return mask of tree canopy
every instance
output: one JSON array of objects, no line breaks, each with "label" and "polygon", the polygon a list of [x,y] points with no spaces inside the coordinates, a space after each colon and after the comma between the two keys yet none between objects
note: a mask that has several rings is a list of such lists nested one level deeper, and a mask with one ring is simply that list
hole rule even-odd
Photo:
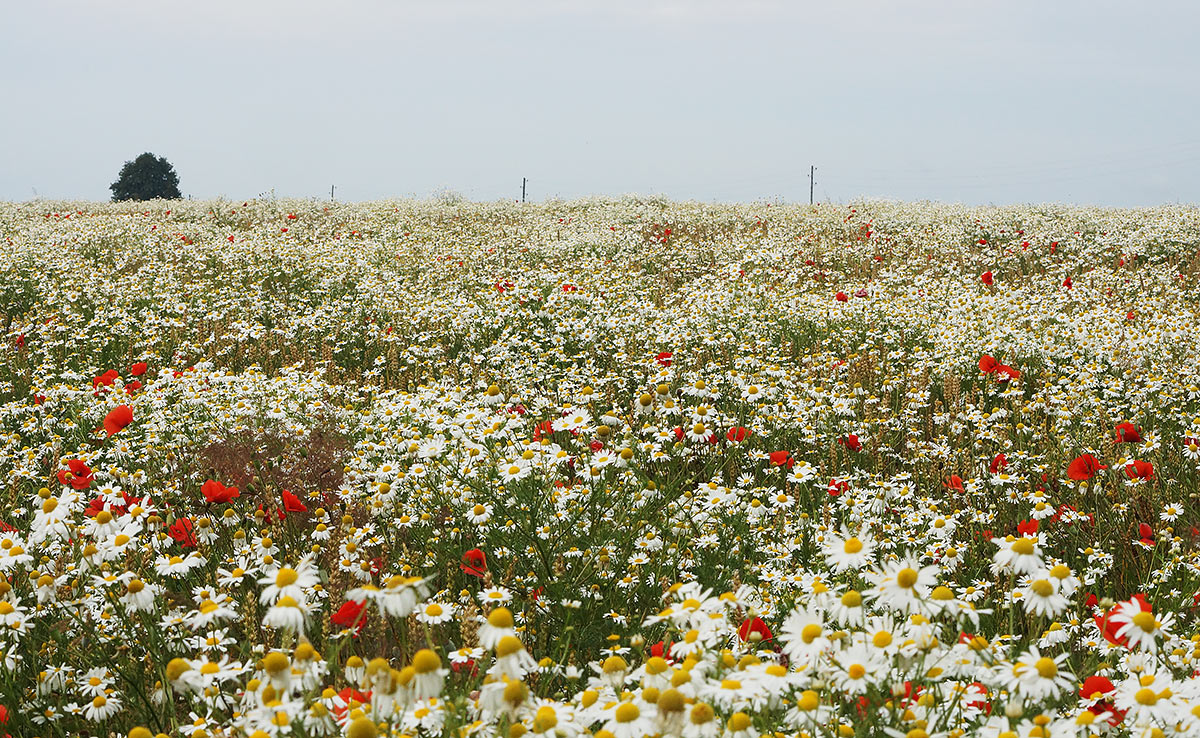
[{"label": "tree canopy", "polygon": [[110,185],[113,201],[132,200],[146,200],[158,198],[169,199],[180,198],[179,179],[173,167],[166,159],[148,152],[142,154],[132,161],[126,161],[120,172],[116,181]]}]

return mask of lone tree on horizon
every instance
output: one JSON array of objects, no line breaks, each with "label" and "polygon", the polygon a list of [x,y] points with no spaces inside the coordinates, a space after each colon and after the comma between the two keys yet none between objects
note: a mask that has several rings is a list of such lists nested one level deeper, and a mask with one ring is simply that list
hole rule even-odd
[{"label": "lone tree on horizon", "polygon": [[148,152],[142,154],[132,161],[126,161],[120,172],[116,181],[110,185],[113,201],[132,200],[148,200],[157,198],[176,199],[182,197],[178,185],[179,179],[173,167],[166,159]]}]

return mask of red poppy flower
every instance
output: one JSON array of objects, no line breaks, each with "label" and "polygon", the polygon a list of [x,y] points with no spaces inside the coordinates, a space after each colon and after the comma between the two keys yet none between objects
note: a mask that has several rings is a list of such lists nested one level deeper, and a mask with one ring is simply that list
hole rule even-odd
[{"label": "red poppy flower", "polygon": [[549,420],[545,420],[535,426],[533,434],[533,441],[540,441],[543,437],[553,435],[553,423]]},{"label": "red poppy flower", "polygon": [[296,495],[286,489],[281,491],[281,495],[285,510],[288,512],[306,512],[308,509]]},{"label": "red poppy flower", "polygon": [[133,376],[137,377],[145,374],[148,368],[148,364],[145,362],[139,362],[133,364],[130,368],[129,373]]},{"label": "red poppy flower", "polygon": [[996,374],[996,380],[999,382],[1017,379],[1021,376],[1020,372],[1012,367],[1002,364],[997,366],[995,370]]},{"label": "red poppy flower", "polygon": [[784,450],[769,453],[769,458],[771,466],[776,467],[783,466],[790,470],[794,465],[794,461],[791,456],[790,451]]},{"label": "red poppy flower", "polygon": [[1072,278],[1068,275],[1063,282],[1063,287],[1070,289],[1072,288],[1073,284]]},{"label": "red poppy flower", "polygon": [[[1118,607],[1115,606],[1102,616],[1094,616],[1094,621],[1105,639],[1114,645],[1127,646],[1128,642],[1126,637],[1117,638],[1116,634],[1120,627],[1118,623],[1113,623],[1110,619]],[[1152,607],[1143,594],[1139,594],[1124,602],[1135,602],[1143,613],[1152,611]]]},{"label": "red poppy flower", "polygon": [[[107,501],[103,497],[97,496],[91,500],[84,512],[88,517],[95,517],[100,511],[107,510],[115,515],[125,514],[129,508],[125,505],[113,504]],[[139,497],[133,497],[122,491],[122,496],[125,500],[127,504],[135,504],[142,499]]]},{"label": "red poppy flower", "polygon": [[726,435],[726,437],[730,442],[739,443],[743,441],[751,435],[751,431],[744,427],[736,426],[729,429]]},{"label": "red poppy flower", "polygon": [[673,642],[668,642],[661,640],[654,644],[648,649],[651,657],[663,658],[666,660],[671,661],[670,655],[670,649]]},{"label": "red poppy flower", "polygon": [[964,695],[963,704],[990,715],[992,708],[991,702],[988,698],[988,688],[981,682],[976,681],[971,683],[968,687]]},{"label": "red poppy flower", "polygon": [[92,470],[80,460],[71,460],[67,462],[68,470],[58,470],[57,477],[60,483],[66,486],[69,486],[76,490],[80,490],[87,489],[95,479]]},{"label": "red poppy flower", "polygon": [[835,478],[830,481],[828,488],[828,494],[831,496],[836,497],[849,491],[850,485],[848,481],[839,480]]},{"label": "red poppy flower", "polygon": [[197,540],[194,534],[193,524],[190,518],[184,517],[178,519],[173,525],[169,527],[167,532],[170,537],[179,543],[185,548],[195,548],[197,544]]},{"label": "red poppy flower", "polygon": [[331,622],[343,628],[355,627],[356,634],[360,632],[366,623],[368,617],[365,611],[365,600],[358,602],[351,600],[344,603],[331,617]]},{"label": "red poppy flower", "polygon": [[850,434],[837,440],[839,443],[849,450],[857,452],[861,452],[863,447],[857,435],[855,434]]},{"label": "red poppy flower", "polygon": [[867,696],[859,696],[855,704],[855,708],[860,717],[866,720],[871,703]]},{"label": "red poppy flower", "polygon": [[986,374],[992,373],[1001,364],[994,357],[985,354],[979,359],[978,364],[980,371]]},{"label": "red poppy flower", "polygon": [[1130,422],[1126,421],[1121,423],[1116,426],[1116,433],[1115,442],[1120,443],[1124,442],[1133,443],[1139,443],[1143,440],[1139,428]]},{"label": "red poppy flower", "polygon": [[1089,701],[1103,699],[1115,691],[1115,687],[1112,682],[1108,678],[1101,676],[1091,676],[1086,679],[1079,691],[1080,698]]},{"label": "red poppy flower", "polygon": [[604,448],[604,443],[598,440],[594,440],[589,443],[589,449],[594,453],[598,452]]},{"label": "red poppy flower", "polygon": [[657,354],[655,358],[657,363],[661,366],[666,367],[670,367],[673,362],[673,353],[664,351]]},{"label": "red poppy flower", "polygon": [[238,487],[226,487],[221,483],[214,480],[208,480],[202,485],[201,492],[209,503],[224,503],[229,502],[233,499],[239,497],[240,493]]},{"label": "red poppy flower", "polygon": [[835,296],[835,300],[839,302],[847,302],[848,298],[846,294],[842,291],[838,291]]},{"label": "red poppy flower", "polygon": [[115,408],[106,415],[103,425],[105,430],[110,437],[126,427],[132,422],[133,418],[132,409],[126,405],[120,405]]},{"label": "red poppy flower", "polygon": [[142,383],[137,380],[132,380],[124,386],[124,390],[126,394],[132,396],[135,392],[143,387]]},{"label": "red poppy flower", "polygon": [[773,635],[771,631],[764,621],[757,617],[753,617],[744,621],[739,627],[737,632],[740,639],[744,642],[765,642],[773,639]]},{"label": "red poppy flower", "polygon": [[906,706],[911,704],[921,696],[923,689],[920,685],[915,685],[910,681],[904,681],[904,699],[901,704]]},{"label": "red poppy flower", "polygon": [[482,550],[475,548],[464,553],[460,565],[461,570],[470,575],[482,578],[487,573],[487,566],[486,555]]},{"label": "red poppy flower", "polygon": [[1007,467],[1008,463],[1005,453],[999,453],[994,457],[989,466],[989,471],[994,474]]},{"label": "red poppy flower", "polygon": [[983,273],[980,278],[983,283],[991,287],[994,283],[994,278],[993,274],[990,270]]},{"label": "red poppy flower", "polygon": [[372,691],[361,692],[350,687],[345,687],[337,693],[340,699],[333,702],[332,710],[338,723],[341,724],[350,708],[351,701],[364,705],[370,702],[372,695]]},{"label": "red poppy flower", "polygon": [[951,475],[944,483],[944,487],[948,490],[961,493],[964,492],[964,483],[961,477],[957,475]]},{"label": "red poppy flower", "polygon": [[1134,461],[1126,466],[1124,470],[1126,475],[1133,480],[1147,481],[1154,477],[1154,467],[1150,462],[1138,461]]},{"label": "red poppy flower", "polygon": [[93,378],[93,387],[97,388],[101,386],[112,386],[114,382],[120,375],[118,371],[114,370],[109,370],[101,375]]},{"label": "red poppy flower", "polygon": [[864,288],[857,290],[854,294],[854,296],[860,298],[865,298],[869,296],[868,290]]},{"label": "red poppy flower", "polygon": [[1140,542],[1148,546],[1154,546],[1154,531],[1152,527],[1145,523],[1140,523],[1138,533],[1140,538]]},{"label": "red poppy flower", "polygon": [[1122,724],[1128,711],[1116,708],[1111,701],[1098,701],[1087,709],[1094,715],[1110,714],[1107,720],[1108,724],[1115,728]]},{"label": "red poppy flower", "polygon": [[1037,534],[1039,527],[1039,521],[1035,520],[1026,520],[1018,523],[1017,529],[1020,536],[1031,536]]},{"label": "red poppy flower", "polygon": [[1091,479],[1101,470],[1109,467],[1101,465],[1095,457],[1089,454],[1084,454],[1079,456],[1069,464],[1067,472],[1069,478],[1078,481],[1086,481]]}]

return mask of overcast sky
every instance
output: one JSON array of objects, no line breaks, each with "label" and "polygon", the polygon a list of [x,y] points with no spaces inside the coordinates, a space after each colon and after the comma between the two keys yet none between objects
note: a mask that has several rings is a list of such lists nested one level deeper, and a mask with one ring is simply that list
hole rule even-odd
[{"label": "overcast sky", "polygon": [[531,198],[658,192],[678,199],[808,201],[808,166],[816,165],[816,199],[842,201],[862,196],[989,203],[1057,202],[1134,205],[1200,201],[1200,4],[1190,0],[943,2],[711,0],[422,0],[114,0],[5,2],[0,117],[0,199],[63,198],[105,199],[122,163],[150,150],[174,163],[184,195],[243,199],[273,190],[280,196],[327,197],[332,183],[340,200],[426,195],[449,188],[477,200],[519,197],[523,175]]}]

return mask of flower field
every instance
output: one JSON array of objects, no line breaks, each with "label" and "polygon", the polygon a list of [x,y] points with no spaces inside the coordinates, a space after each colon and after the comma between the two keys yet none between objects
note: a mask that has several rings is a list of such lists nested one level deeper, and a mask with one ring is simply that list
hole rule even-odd
[{"label": "flower field", "polygon": [[1200,736],[1200,209],[1120,210],[1030,206],[999,208],[869,202],[849,206],[711,205],[628,198],[518,205],[404,201],[351,204],[277,200],[0,204],[0,736],[503,736],[747,738],[770,736]]}]

